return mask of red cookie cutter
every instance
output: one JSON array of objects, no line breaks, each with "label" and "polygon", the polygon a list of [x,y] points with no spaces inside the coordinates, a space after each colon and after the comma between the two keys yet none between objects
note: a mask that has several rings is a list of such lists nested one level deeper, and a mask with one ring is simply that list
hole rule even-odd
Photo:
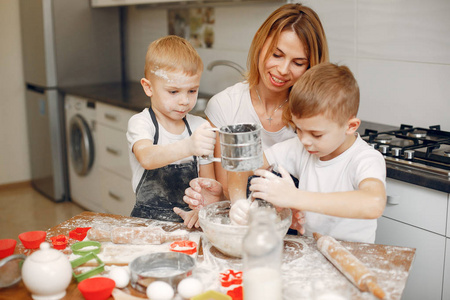
[{"label": "red cookie cutter", "polygon": [[220,279],[222,287],[229,287],[232,285],[241,285],[242,283],[242,271],[236,272],[233,270],[230,269],[223,273],[220,273],[221,278]]},{"label": "red cookie cutter", "polygon": [[59,236],[54,236],[50,238],[52,242],[53,248],[59,250],[63,250],[66,248],[68,241],[68,237],[64,235],[57,235]]},{"label": "red cookie cutter", "polygon": [[184,253],[190,255],[196,252],[197,250],[197,244],[193,241],[185,240],[181,240],[183,241],[179,241],[173,242],[170,246],[170,250],[174,252],[179,252]]},{"label": "red cookie cutter", "polygon": [[227,291],[227,295],[231,297],[232,299],[233,300],[243,300],[243,287],[241,286],[239,286],[231,290]]},{"label": "red cookie cutter", "polygon": [[81,241],[86,237],[87,233],[87,231],[92,227],[77,227],[77,228],[69,232],[69,237],[76,240]]}]

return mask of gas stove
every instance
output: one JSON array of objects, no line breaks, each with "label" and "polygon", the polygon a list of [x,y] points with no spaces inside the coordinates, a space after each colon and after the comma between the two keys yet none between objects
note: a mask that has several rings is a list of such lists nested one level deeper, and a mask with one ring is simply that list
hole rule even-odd
[{"label": "gas stove", "polygon": [[430,173],[436,175],[450,178],[450,132],[441,130],[439,125],[422,128],[402,124],[399,129],[388,131],[379,132],[375,130],[367,129],[361,137],[370,145],[381,152],[385,158],[387,164],[403,166],[409,169],[417,170]]}]

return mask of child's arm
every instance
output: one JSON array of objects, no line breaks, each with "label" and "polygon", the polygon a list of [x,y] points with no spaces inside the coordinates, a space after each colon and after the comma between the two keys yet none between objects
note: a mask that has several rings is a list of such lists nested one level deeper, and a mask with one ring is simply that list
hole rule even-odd
[{"label": "child's arm", "polygon": [[374,219],[379,218],[382,214],[384,210],[386,202],[386,193],[384,185],[379,179],[369,178],[362,180],[358,187],[358,190],[343,192],[332,192],[328,193],[310,192],[298,189],[290,184],[290,176],[284,169],[280,167],[281,178],[265,170],[257,170],[254,174],[262,177],[252,179],[250,190],[253,191],[253,196],[270,202],[276,206],[293,208],[303,211],[307,211],[345,218]]},{"label": "child's arm", "polygon": [[[253,171],[245,172],[237,172],[227,171],[228,183],[228,192],[231,203],[234,204],[238,200],[247,199],[247,185],[248,177],[254,174]],[[264,162],[261,168],[266,169],[270,166],[264,154],[263,156]]]},{"label": "child's arm", "polygon": [[197,155],[195,156],[209,155],[213,153],[215,141],[215,133],[207,128],[211,128],[210,123],[206,122],[196,129],[190,137],[171,144],[163,145],[153,145],[152,140],[138,140],[133,146],[133,152],[142,167],[146,169],[154,169],[162,167],[179,160],[190,156]]}]

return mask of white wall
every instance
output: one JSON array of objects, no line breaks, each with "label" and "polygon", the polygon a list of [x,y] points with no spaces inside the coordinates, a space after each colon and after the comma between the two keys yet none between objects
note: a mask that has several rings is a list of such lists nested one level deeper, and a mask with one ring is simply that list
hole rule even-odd
[{"label": "white wall", "polygon": [[[332,62],[349,65],[357,78],[361,89],[361,103],[359,115],[363,120],[398,126],[402,123],[423,127],[440,124],[443,130],[450,131],[450,16],[450,0],[431,0],[427,1],[411,0],[382,1],[378,0],[305,0],[301,2],[315,9],[323,22],[329,43]],[[256,30],[267,16],[281,4],[265,4],[216,7],[215,44],[213,49],[198,49],[206,65],[211,61],[217,59],[231,59],[245,67],[248,48]],[[167,10],[144,7],[131,7],[128,11],[128,76],[135,81],[142,77],[145,52],[148,44],[153,40],[167,34]],[[239,80],[238,73],[231,68],[217,67],[212,72],[205,70],[201,84],[201,91],[215,93]]]},{"label": "white wall", "polygon": [[22,63],[19,10],[19,3],[15,0],[1,0],[0,6],[0,92],[0,185],[28,180],[30,179],[27,136],[25,102],[25,96]]}]

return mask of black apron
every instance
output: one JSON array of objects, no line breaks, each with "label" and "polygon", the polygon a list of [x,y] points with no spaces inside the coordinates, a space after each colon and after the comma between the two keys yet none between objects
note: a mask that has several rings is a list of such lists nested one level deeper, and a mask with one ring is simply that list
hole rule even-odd
[{"label": "black apron", "polygon": [[[136,190],[136,203],[131,213],[131,217],[136,217],[166,221],[183,222],[182,218],[172,211],[174,207],[178,207],[184,210],[190,210],[187,204],[183,200],[185,189],[189,187],[189,182],[193,179],[198,177],[198,172],[197,157],[193,156],[194,160],[187,163],[177,164],[171,164],[157,169],[149,170],[145,170]],[[153,123],[155,127],[155,132],[153,145],[157,145],[159,137],[159,127],[154,113],[150,106],[149,111]],[[182,118],[190,135],[192,134],[191,130],[186,118]]]}]

